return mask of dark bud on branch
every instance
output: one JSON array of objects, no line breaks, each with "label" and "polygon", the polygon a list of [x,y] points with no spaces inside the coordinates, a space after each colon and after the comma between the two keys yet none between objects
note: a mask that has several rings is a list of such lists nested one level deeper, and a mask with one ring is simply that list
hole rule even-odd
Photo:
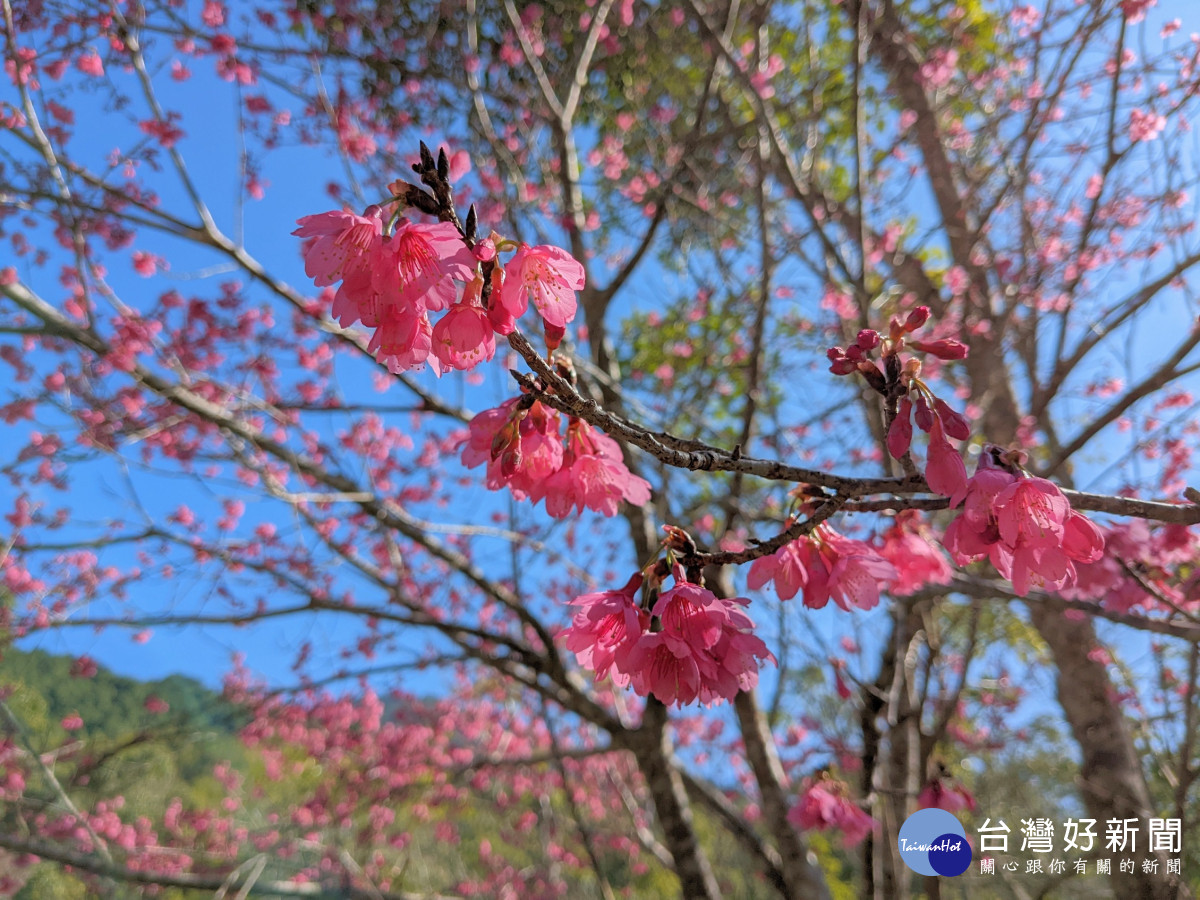
[{"label": "dark bud on branch", "polygon": [[688,532],[681,528],[671,525],[664,525],[663,530],[668,535],[663,544],[668,548],[677,552],[682,556],[687,557],[695,556],[698,551],[697,545]]},{"label": "dark bud on branch", "polygon": [[[891,354],[884,357],[885,371],[888,382],[892,384],[896,384],[901,380],[902,369],[899,357],[895,354]],[[900,387],[900,393],[904,393],[904,388]]]},{"label": "dark bud on branch", "polygon": [[868,360],[862,360],[857,365],[857,369],[863,376],[870,386],[879,393],[886,395],[888,390],[887,382],[883,374],[879,369],[876,364]]}]

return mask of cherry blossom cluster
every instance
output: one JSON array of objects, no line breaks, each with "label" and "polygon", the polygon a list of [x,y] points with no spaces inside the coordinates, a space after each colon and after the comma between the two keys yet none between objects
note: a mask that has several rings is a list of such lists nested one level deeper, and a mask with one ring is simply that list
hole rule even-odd
[{"label": "cherry blossom cluster", "polygon": [[896,568],[897,576],[887,586],[893,596],[909,596],[930,585],[947,584],[952,580],[954,571],[939,546],[929,526],[923,520],[920,513],[914,510],[904,510],[897,515],[893,524],[876,541],[879,554]]},{"label": "cherry blossom cluster", "polygon": [[943,543],[959,565],[987,557],[1004,578],[1010,580],[1017,594],[1024,597],[1034,585],[1053,591],[1076,584],[1076,562],[1091,563],[1101,558],[1105,540],[1099,528],[1082,514],[1074,512],[1059,488],[1046,479],[1027,476],[1020,468],[1019,454],[1006,453],[991,445],[985,447],[976,471],[967,484],[963,511],[946,530]]},{"label": "cherry blossom cluster", "polygon": [[[1099,600],[1108,608],[1126,614],[1134,608],[1153,609],[1161,607],[1190,607],[1200,601],[1200,569],[1196,566],[1200,555],[1200,537],[1184,525],[1168,525],[1152,530],[1144,520],[1132,520],[1114,525],[1104,530],[1105,545],[1103,554],[1095,561],[1077,564],[1075,584],[1061,590],[1060,594],[1068,599]],[[1189,573],[1183,580],[1176,577],[1179,572]]]},{"label": "cherry blossom cluster", "polygon": [[586,508],[609,517],[614,516],[622,500],[639,505],[650,502],[650,484],[629,472],[624,463],[622,451],[616,441],[579,419],[570,416],[567,428],[565,448],[561,431],[563,417],[555,410],[526,395],[505,401],[501,406],[477,414],[469,424],[469,433],[461,458],[468,468],[487,463],[487,487],[495,491],[507,486],[518,500],[527,499],[536,504],[544,499],[547,513],[560,520]]},{"label": "cherry blossom cluster", "polygon": [[631,688],[641,696],[654,696],[665,704],[683,706],[697,700],[708,705],[752,689],[757,685],[760,661],[775,661],[763,641],[753,634],[754,624],[743,608],[749,604],[748,598],[720,598],[705,588],[687,581],[681,566],[673,569],[674,587],[661,592],[648,613],[634,599],[645,578],[637,572],[622,589],[584,594],[571,602],[578,608],[571,625],[562,632],[566,645],[583,667],[593,671],[599,681],[609,677],[614,685]]},{"label": "cherry blossom cluster", "polygon": [[[947,361],[966,358],[968,347],[955,339],[920,341],[906,337],[922,328],[929,319],[929,307],[918,306],[903,319],[892,317],[886,339],[873,329],[863,329],[848,348],[834,347],[829,349],[830,371],[837,375],[861,374],[874,390],[898,405],[889,426],[886,444],[893,458],[903,459],[911,448],[914,420],[917,427],[930,436],[925,478],[931,490],[950,497],[952,507],[962,502],[968,477],[962,459],[948,439],[966,440],[971,436],[968,420],[935,394],[921,378],[922,361],[911,356],[902,361],[898,353],[906,347]],[[870,357],[875,351],[879,352],[883,367]]]},{"label": "cherry blossom cluster", "polygon": [[862,810],[850,797],[847,785],[828,776],[805,780],[799,800],[789,812],[788,819],[793,825],[805,830],[841,830],[845,847],[850,848],[861,842],[873,829],[876,823],[873,817]]},{"label": "cherry blossom cluster", "polygon": [[[294,234],[307,240],[304,249],[305,271],[318,287],[339,284],[333,299],[332,315],[344,328],[359,322],[373,330],[368,349],[395,373],[429,365],[438,376],[445,370],[467,370],[494,357],[496,334],[508,335],[532,302],[543,319],[548,335],[560,336],[577,311],[576,292],[584,287],[584,268],[562,249],[548,245],[530,246],[493,236],[470,246],[456,226],[450,222],[418,223],[401,218],[393,227],[385,226],[385,209],[372,205],[361,216],[348,211],[333,211],[302,217]],[[503,268],[495,264],[497,250],[515,250]],[[443,313],[434,325],[430,313]]]},{"label": "cherry blossom cluster", "polygon": [[825,607],[831,597],[844,611],[852,608],[871,609],[879,603],[881,586],[900,578],[897,568],[867,543],[846,537],[825,523],[820,523],[810,533],[788,543],[774,553],[755,560],[749,571],[748,584],[753,591],[772,581],[780,600],[789,600],[802,590],[804,606],[817,609]]}]

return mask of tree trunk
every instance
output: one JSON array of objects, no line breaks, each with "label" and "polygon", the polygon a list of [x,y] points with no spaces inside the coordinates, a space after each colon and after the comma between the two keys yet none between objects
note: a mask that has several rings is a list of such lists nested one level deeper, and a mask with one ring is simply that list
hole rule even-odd
[{"label": "tree trunk", "polygon": [[696,837],[690,804],[683,779],[673,760],[673,753],[667,727],[667,708],[652,696],[647,698],[641,729],[629,736],[628,742],[636,757],[654,802],[658,819],[664,833],[666,846],[674,858],[674,868],[681,885],[681,896],[687,900],[721,900],[722,894],[709,862]]},{"label": "tree trunk", "polygon": [[786,883],[786,896],[792,900],[830,900],[830,894],[822,872],[809,861],[808,849],[802,837],[787,819],[788,810],[786,780],[773,737],[754,692],[738,693],[734,703],[749,763],[757,782],[764,816],[772,835],[775,839],[781,858],[780,868]]},{"label": "tree trunk", "polygon": [[[1128,726],[1114,698],[1115,692],[1103,663],[1088,656],[1098,645],[1090,619],[1074,621],[1034,603],[1029,604],[1031,619],[1050,649],[1058,670],[1057,697],[1083,755],[1078,785],[1091,818],[1097,819],[1098,844],[1102,844],[1105,823],[1110,819],[1137,818],[1139,825],[1139,847],[1144,848],[1146,819],[1169,814],[1152,808],[1147,786]],[[1158,875],[1143,874],[1137,866],[1132,874],[1121,873],[1115,866],[1111,875],[1114,897],[1154,900],[1176,900],[1192,896],[1179,877],[1166,875],[1166,856],[1158,852]]]}]

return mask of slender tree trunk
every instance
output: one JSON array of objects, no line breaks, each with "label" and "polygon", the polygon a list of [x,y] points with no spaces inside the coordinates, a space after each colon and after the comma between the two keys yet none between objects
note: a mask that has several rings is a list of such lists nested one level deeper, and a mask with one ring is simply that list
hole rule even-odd
[{"label": "slender tree trunk", "polygon": [[[1115,692],[1103,663],[1089,654],[1098,646],[1091,620],[1072,621],[1035,603],[1028,604],[1032,621],[1050,648],[1058,670],[1057,696],[1073,734],[1084,754],[1078,782],[1089,816],[1097,820],[1097,831],[1102,837],[1108,819],[1138,819],[1139,855],[1148,857],[1145,822],[1149,817],[1163,817],[1169,813],[1153,809],[1146,783],[1129,728],[1114,698]],[[1138,865],[1133,873],[1122,873],[1115,868],[1111,874],[1114,897],[1154,900],[1176,900],[1192,896],[1179,877],[1166,875],[1166,856],[1158,852],[1158,874],[1144,874]]]},{"label": "slender tree trunk", "polygon": [[667,708],[652,696],[647,698],[642,727],[629,737],[629,743],[636,756],[654,802],[659,823],[664,833],[665,843],[674,858],[674,868],[681,885],[681,896],[687,900],[721,900],[722,894],[708,859],[696,837],[690,803],[682,776],[674,762],[671,743],[667,728]]},{"label": "slender tree trunk", "polygon": [[785,775],[765,716],[757,701],[756,692],[744,692],[737,695],[734,704],[749,763],[758,785],[764,817],[780,853],[782,874],[786,882],[786,897],[796,900],[831,900],[822,871],[809,861],[808,849],[801,835],[787,819],[789,806]]}]

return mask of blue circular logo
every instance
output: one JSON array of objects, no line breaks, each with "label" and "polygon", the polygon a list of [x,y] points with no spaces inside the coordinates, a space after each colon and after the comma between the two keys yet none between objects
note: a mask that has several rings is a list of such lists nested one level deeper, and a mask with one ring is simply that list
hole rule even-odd
[{"label": "blue circular logo", "polygon": [[935,808],[919,810],[908,817],[901,828],[898,839],[899,850],[904,863],[912,870],[923,875],[952,877],[962,874],[971,865],[972,851],[963,827],[956,817],[947,811]]}]

